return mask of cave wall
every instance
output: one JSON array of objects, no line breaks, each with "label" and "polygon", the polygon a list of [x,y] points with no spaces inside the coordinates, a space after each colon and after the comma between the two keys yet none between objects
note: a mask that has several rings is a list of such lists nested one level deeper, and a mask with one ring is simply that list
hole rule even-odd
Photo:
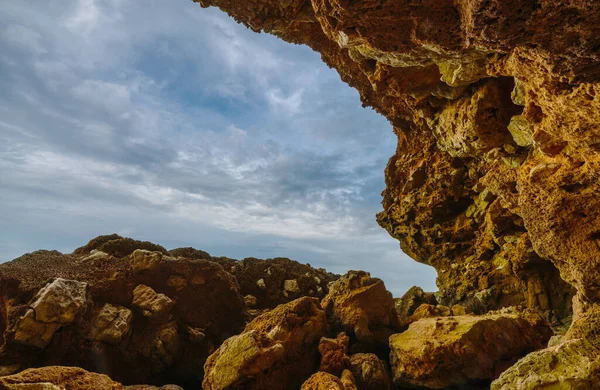
[{"label": "cave wall", "polygon": [[247,0],[197,0],[203,7],[217,6],[253,30],[269,32],[291,43],[305,44],[321,54],[324,62],[337,70],[344,81],[358,90],[364,105],[372,107],[390,120],[399,144],[385,171],[386,182],[381,211],[377,216],[378,223],[400,242],[402,250],[417,261],[431,265],[438,271],[438,285],[443,304],[462,303],[482,311],[516,304],[539,310],[558,326],[569,317],[574,293],[576,323],[570,330],[571,336],[593,333],[599,317],[595,307],[600,298],[600,66],[600,2],[583,0]]}]

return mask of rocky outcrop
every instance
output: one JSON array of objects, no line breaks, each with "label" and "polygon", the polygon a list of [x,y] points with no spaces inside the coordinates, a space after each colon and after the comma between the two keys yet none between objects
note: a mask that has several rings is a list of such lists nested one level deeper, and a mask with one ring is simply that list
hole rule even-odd
[{"label": "rocky outcrop", "polygon": [[316,298],[304,297],[282,305],[256,318],[248,324],[243,332],[226,340],[221,347],[210,356],[205,365],[205,378],[203,384],[204,390],[298,388],[318,367],[318,357],[317,344],[327,329],[326,317]]},{"label": "rocky outcrop", "polygon": [[536,314],[519,313],[507,311],[480,316],[462,316],[431,318],[422,319],[411,324],[407,331],[390,337],[390,354],[392,370],[395,384],[400,387],[421,387],[435,389],[441,389],[453,386],[480,385],[495,379],[500,373],[527,353],[542,348],[548,341],[552,332],[545,322]]},{"label": "rocky outcrop", "polygon": [[[55,364],[78,366],[91,371],[109,374],[112,379],[125,384],[149,383],[153,384],[176,383],[188,386],[200,386],[205,360],[224,340],[242,330],[247,320],[246,309],[235,278],[212,261],[169,257],[165,251],[150,251],[138,248],[157,248],[154,244],[107,236],[94,240],[71,256],[41,250],[0,266],[2,345],[0,349],[0,366],[19,365],[20,369]],[[115,256],[126,252],[130,253],[124,257]]]}]

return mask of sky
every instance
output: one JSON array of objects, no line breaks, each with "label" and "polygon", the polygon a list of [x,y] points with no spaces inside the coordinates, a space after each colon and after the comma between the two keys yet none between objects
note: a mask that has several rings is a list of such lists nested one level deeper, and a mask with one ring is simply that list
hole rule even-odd
[{"label": "sky", "polygon": [[68,254],[97,235],[115,233],[160,244],[168,248],[192,246],[217,256],[270,258],[287,257],[338,273],[361,268],[382,279],[396,297],[415,284],[435,292],[435,271],[406,257],[396,242],[374,220],[381,208],[384,166],[395,151],[396,139],[386,118],[360,106],[359,94],[341,81],[337,72],[326,67],[315,52],[306,47],[288,44],[270,35],[253,33],[217,9],[203,9],[189,0],[3,0],[0,5],[0,261],[6,261],[38,249],[55,249]]}]

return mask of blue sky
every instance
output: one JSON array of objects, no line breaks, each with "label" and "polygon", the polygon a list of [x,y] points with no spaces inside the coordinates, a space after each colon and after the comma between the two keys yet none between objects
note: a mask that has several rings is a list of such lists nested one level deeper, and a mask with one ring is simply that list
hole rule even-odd
[{"label": "blue sky", "polygon": [[100,234],[116,233],[173,247],[193,246],[213,254],[239,258],[285,256],[339,273],[362,268],[383,279],[396,296],[415,284],[434,291],[435,271],[411,260],[399,250],[398,243],[376,224],[375,215],[380,209],[384,167],[395,148],[395,138],[387,121],[371,110],[361,108],[358,94],[340,81],[338,74],[321,63],[319,55],[306,47],[288,44],[269,35],[252,33],[216,9],[203,9],[188,0],[98,0],[5,0],[0,7],[0,262],[40,248],[69,252]]}]

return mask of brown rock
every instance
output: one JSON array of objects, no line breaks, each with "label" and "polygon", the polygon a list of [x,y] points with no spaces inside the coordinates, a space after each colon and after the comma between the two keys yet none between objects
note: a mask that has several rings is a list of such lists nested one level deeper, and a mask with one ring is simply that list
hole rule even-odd
[{"label": "brown rock", "polygon": [[318,366],[317,344],[327,328],[326,317],[316,298],[304,297],[280,306],[256,318],[246,326],[244,332],[225,341],[221,347],[210,356],[205,365],[205,378],[203,384],[204,390],[233,389],[253,389],[298,388]]},{"label": "brown rock", "polygon": [[319,371],[311,376],[307,381],[302,384],[301,390],[345,390],[344,385],[341,380],[337,377],[331,374],[324,372]]},{"label": "brown rock", "polygon": [[88,372],[80,368],[74,367],[48,366],[50,367],[45,367],[25,370],[18,374],[8,376],[0,377],[0,387],[8,389],[55,390],[59,389],[74,390],[120,390],[123,388],[121,384],[110,379],[108,376],[94,373]]},{"label": "brown rock", "polygon": [[529,390],[554,389],[593,389],[600,388],[600,349],[583,339],[575,339],[563,343],[556,346],[532,353],[519,360],[515,365],[504,371],[500,377],[492,383],[491,390]]},{"label": "brown rock", "polygon": [[331,373],[336,376],[340,376],[345,369],[349,366],[349,358],[347,354],[349,346],[349,337],[343,332],[338,335],[336,339],[322,337],[318,347],[321,356],[320,371]]},{"label": "brown rock", "polygon": [[425,303],[436,306],[437,302],[434,294],[425,292],[419,287],[413,286],[400,298],[394,299],[396,310],[400,319],[400,322],[404,323],[407,318],[411,316],[418,307]]},{"label": "brown rock", "polygon": [[[39,251],[0,265],[0,307],[0,366],[18,365],[21,369],[58,363],[108,374],[115,380],[127,384],[146,383],[150,384],[171,383],[193,388],[200,386],[203,376],[202,368],[207,357],[228,337],[241,331],[248,317],[238,285],[233,276],[213,261],[167,257],[161,250],[162,260],[139,272],[132,263],[132,257],[161,257],[154,252],[137,251],[135,256],[129,256],[137,249],[157,249],[150,244],[143,248],[126,247],[132,249],[130,255],[88,258],[90,252],[116,238],[101,237],[74,255],[64,255],[57,252]],[[39,322],[34,315],[32,307],[42,313],[39,317],[52,322]],[[54,280],[50,286],[66,285],[64,288],[46,288],[49,280]],[[44,298],[38,302],[38,292],[45,288]],[[126,243],[139,243],[127,238]],[[58,282],[61,278],[69,282]]]},{"label": "brown rock", "polygon": [[399,328],[399,322],[391,293],[387,291],[383,282],[376,278],[371,278],[369,274],[363,271],[351,271],[330,285],[330,290],[327,296],[322,300],[322,306],[326,309],[329,321],[333,325],[346,331],[350,335],[355,335],[358,340],[364,342],[387,343],[387,339],[391,333]]},{"label": "brown rock", "polygon": [[388,370],[387,370],[385,361],[379,359],[377,355],[370,353],[365,354],[359,353],[350,356],[350,369],[356,381],[357,387],[361,390],[390,390],[391,386],[391,382]]},{"label": "brown rock", "polygon": [[501,371],[529,352],[543,348],[552,334],[551,328],[537,315],[506,311],[488,314],[484,316],[467,316],[432,318],[425,318],[411,324],[406,332],[390,336],[390,357],[394,381],[397,386],[419,386],[436,389],[471,384],[495,379]]}]

